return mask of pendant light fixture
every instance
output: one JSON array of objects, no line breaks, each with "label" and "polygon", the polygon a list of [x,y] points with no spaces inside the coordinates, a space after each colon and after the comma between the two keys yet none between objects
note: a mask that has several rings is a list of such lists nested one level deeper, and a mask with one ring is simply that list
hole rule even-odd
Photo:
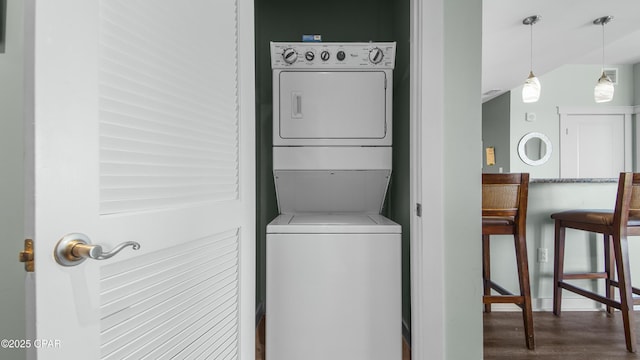
[{"label": "pendant light fixture", "polygon": [[530,71],[529,75],[524,84],[522,91],[522,98],[523,102],[528,103],[536,102],[539,100],[541,89],[541,85],[537,77],[534,75],[532,70],[533,66],[533,25],[542,19],[539,15],[534,15],[528,17],[523,20],[523,25],[530,25]]},{"label": "pendant light fixture", "polygon": [[604,25],[610,22],[614,18],[611,16],[606,16],[595,19],[593,22],[596,25],[602,25],[602,74],[598,80],[594,90],[594,94],[595,102],[598,103],[608,102],[612,100],[614,93],[614,87],[613,83],[609,77],[605,74],[604,67],[605,62],[604,58],[605,50]]}]

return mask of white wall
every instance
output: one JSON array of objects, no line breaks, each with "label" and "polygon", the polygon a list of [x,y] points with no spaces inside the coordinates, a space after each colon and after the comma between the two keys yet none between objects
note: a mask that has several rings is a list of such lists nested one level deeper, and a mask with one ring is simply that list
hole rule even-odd
[{"label": "white wall", "polygon": [[483,335],[481,297],[482,292],[481,271],[481,166],[481,50],[482,2],[477,0],[412,0],[412,95],[411,109],[416,120],[412,125],[412,146],[422,155],[421,159],[412,158],[412,198],[422,204],[422,217],[417,217],[413,203],[411,258],[413,359],[482,359]]},{"label": "white wall", "polygon": [[[630,105],[634,105],[634,77],[633,65],[607,65],[618,68],[618,83],[615,87],[614,100],[608,103],[596,104],[593,97],[594,88],[601,71],[601,65],[565,65],[540,77],[542,88],[541,96],[539,102],[526,104],[521,101],[522,86],[511,90],[510,124],[511,172],[529,172],[531,178],[559,178],[559,116],[557,110],[558,106],[598,107]],[[541,166],[531,166],[526,164],[518,157],[517,148],[519,140],[528,132],[540,132],[547,135],[550,139],[554,150],[549,161]],[[530,122],[525,120],[525,113],[535,113],[537,120]]]},{"label": "white wall", "polygon": [[[18,254],[23,245],[23,124],[22,120],[23,116],[23,15],[22,0],[7,0],[7,33],[5,53],[0,53],[0,339],[25,339],[24,268],[18,261]],[[4,360],[25,359],[25,351],[0,348],[0,358]]]},{"label": "white wall", "polygon": [[[475,0],[444,0],[444,127],[443,168],[444,188],[431,191],[442,192],[444,200],[444,243],[445,293],[445,313],[446,359],[482,359],[483,336],[481,306],[481,164],[481,65],[482,41],[481,37],[482,17],[482,2]],[[429,229],[425,229],[424,242],[432,241]],[[431,70],[426,69],[425,74],[431,74]]]}]

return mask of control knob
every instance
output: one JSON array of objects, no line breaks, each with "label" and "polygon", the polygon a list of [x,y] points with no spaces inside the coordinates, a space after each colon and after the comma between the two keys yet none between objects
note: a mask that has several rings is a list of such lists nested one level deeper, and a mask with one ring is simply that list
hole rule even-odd
[{"label": "control knob", "polygon": [[346,56],[344,51],[340,50],[339,52],[338,50],[337,56],[336,54],[338,60],[341,61],[343,61],[344,60]]},{"label": "control knob", "polygon": [[315,54],[311,51],[307,51],[305,54],[305,59],[308,61],[313,61],[315,57]]},{"label": "control knob", "polygon": [[285,49],[282,55],[283,56],[283,60],[288,64],[293,64],[297,59],[298,55],[294,48],[288,48],[286,49]]},{"label": "control knob", "polygon": [[321,52],[321,58],[324,62],[325,61],[329,60],[330,56],[330,52],[325,50]]},{"label": "control knob", "polygon": [[370,51],[369,55],[369,59],[371,63],[376,64],[380,63],[383,60],[384,56],[383,52],[380,48],[376,47]]}]

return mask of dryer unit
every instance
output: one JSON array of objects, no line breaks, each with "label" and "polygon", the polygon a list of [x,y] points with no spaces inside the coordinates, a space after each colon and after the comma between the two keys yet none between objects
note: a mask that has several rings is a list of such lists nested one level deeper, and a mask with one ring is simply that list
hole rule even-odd
[{"label": "dryer unit", "polygon": [[271,54],[273,73],[273,146],[392,146],[392,75],[395,58],[395,43],[271,43]]},{"label": "dryer unit", "polygon": [[380,360],[400,360],[402,353],[401,296],[401,226],[380,215],[390,178],[392,161],[392,74],[395,58],[395,43],[271,43],[273,75],[273,158],[276,193],[280,215],[267,226],[266,360],[346,360],[357,359]]}]

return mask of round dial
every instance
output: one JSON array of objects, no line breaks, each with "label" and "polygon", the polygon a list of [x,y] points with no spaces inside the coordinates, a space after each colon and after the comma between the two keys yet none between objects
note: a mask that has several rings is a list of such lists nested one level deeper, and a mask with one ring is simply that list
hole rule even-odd
[{"label": "round dial", "polygon": [[321,58],[324,62],[325,61],[329,60],[330,56],[330,54],[327,50],[321,52]]},{"label": "round dial", "polygon": [[377,64],[381,62],[383,60],[384,56],[383,51],[379,48],[376,47],[371,50],[369,54],[369,59],[371,63]]},{"label": "round dial", "polygon": [[315,54],[311,51],[307,51],[305,54],[305,59],[308,61],[313,61],[315,57]]},{"label": "round dial", "polygon": [[294,48],[288,48],[286,49],[285,49],[282,55],[283,56],[283,60],[288,64],[293,64],[297,59],[298,55]]},{"label": "round dial", "polygon": [[343,61],[344,60],[346,56],[344,51],[340,50],[339,52],[338,50],[337,56],[336,54],[338,60],[341,61]]}]

